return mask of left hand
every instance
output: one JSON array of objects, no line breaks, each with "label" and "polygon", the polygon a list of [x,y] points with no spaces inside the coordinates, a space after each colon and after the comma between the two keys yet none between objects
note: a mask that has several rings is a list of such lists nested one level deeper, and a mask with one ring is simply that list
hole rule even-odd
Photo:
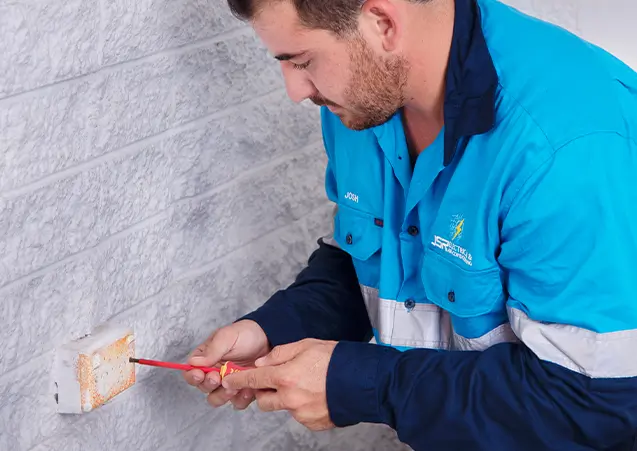
[{"label": "left hand", "polygon": [[254,389],[258,406],[262,411],[271,411],[284,410],[289,411],[294,418],[310,430],[319,431],[330,429],[334,427],[328,412],[326,393],[327,370],[332,354],[337,342],[306,339],[298,342],[275,347],[270,353],[255,362],[257,368],[234,373],[224,377],[222,385],[227,388],[237,390]]}]

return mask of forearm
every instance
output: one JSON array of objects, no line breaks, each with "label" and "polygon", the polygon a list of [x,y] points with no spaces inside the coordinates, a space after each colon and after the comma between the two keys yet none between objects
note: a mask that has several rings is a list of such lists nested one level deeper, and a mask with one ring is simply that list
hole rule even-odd
[{"label": "forearm", "polygon": [[500,344],[482,352],[451,352],[417,349],[401,352],[391,348],[359,343],[340,343],[335,350],[328,373],[327,394],[332,419],[338,427],[363,422],[384,423],[395,429],[401,440],[417,450],[514,450],[518,451],[559,450],[614,450],[631,440],[637,427],[637,378],[592,379],[551,363],[540,361],[526,346],[514,344]]},{"label": "forearm", "polygon": [[293,342],[306,338],[333,340],[363,341],[371,339],[371,327],[351,258],[346,252],[319,241],[319,248],[311,256],[306,267],[301,271],[292,285],[276,293],[261,307],[242,318],[256,321],[264,330],[272,346]]}]

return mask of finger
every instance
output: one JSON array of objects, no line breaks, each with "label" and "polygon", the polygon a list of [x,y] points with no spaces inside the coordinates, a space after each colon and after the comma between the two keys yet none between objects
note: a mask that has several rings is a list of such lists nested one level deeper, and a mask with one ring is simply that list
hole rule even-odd
[{"label": "finger", "polygon": [[223,328],[215,333],[205,342],[194,350],[191,354],[188,363],[194,366],[205,366],[207,367],[215,365],[232,349],[236,341],[236,334],[232,333],[231,329],[227,329]]},{"label": "finger", "polygon": [[209,394],[207,398],[208,403],[213,407],[220,407],[224,405],[237,395],[238,391],[236,390],[228,390],[220,387]]},{"label": "finger", "polygon": [[293,359],[309,345],[304,341],[303,341],[293,343],[277,346],[272,349],[271,352],[255,361],[255,366],[260,367],[268,365],[279,365],[287,362]]},{"label": "finger", "polygon": [[223,387],[231,389],[240,390],[246,388],[250,388],[255,390],[273,388],[277,388],[277,384],[278,368],[274,367],[265,367],[263,368],[251,369],[238,372],[225,376],[222,380]]},{"label": "finger", "polygon": [[231,400],[232,404],[236,410],[244,410],[254,401],[255,397],[253,390],[249,389],[243,389],[235,396]]},{"label": "finger", "polygon": [[187,371],[183,372],[183,376],[187,383],[193,386],[199,386],[204,380],[205,374],[200,370],[189,370],[191,371]]},{"label": "finger", "polygon": [[261,411],[266,412],[270,412],[282,410],[287,410],[286,406],[282,399],[280,392],[272,390],[264,390],[256,393],[256,397],[257,405]]},{"label": "finger", "polygon": [[209,393],[213,391],[218,388],[219,388],[221,381],[220,375],[215,372],[211,372],[206,374],[204,379],[198,387],[201,391],[205,393]]}]

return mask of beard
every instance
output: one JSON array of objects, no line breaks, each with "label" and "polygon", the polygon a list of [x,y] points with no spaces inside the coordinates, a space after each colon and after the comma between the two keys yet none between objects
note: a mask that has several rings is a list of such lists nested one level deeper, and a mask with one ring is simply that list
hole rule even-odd
[{"label": "beard", "polygon": [[354,36],[348,44],[350,57],[350,71],[351,77],[348,85],[344,91],[344,97],[348,107],[343,107],[320,96],[314,96],[309,99],[317,105],[322,106],[334,107],[343,124],[350,129],[358,131],[381,125],[390,119],[405,103],[405,88],[409,71],[408,61],[398,55],[390,58],[382,58],[376,55],[361,36]]}]

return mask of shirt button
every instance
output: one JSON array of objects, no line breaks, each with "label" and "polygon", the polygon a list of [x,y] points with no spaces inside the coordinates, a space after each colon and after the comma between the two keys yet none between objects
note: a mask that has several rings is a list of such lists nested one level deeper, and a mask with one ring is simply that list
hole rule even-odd
[{"label": "shirt button", "polygon": [[346,243],[349,245],[351,245],[353,241],[352,235],[351,234],[347,234],[346,239]]},{"label": "shirt button", "polygon": [[418,235],[419,231],[418,227],[412,225],[408,227],[407,232],[410,234],[408,235],[414,236]]},{"label": "shirt button", "polygon": [[448,301],[453,303],[454,301],[455,303],[455,293],[453,291],[449,291],[451,292],[448,292]]},{"label": "shirt button", "polygon": [[409,299],[404,302],[404,304],[405,308],[409,310],[413,309],[414,308],[416,304],[414,300],[413,299]]}]

